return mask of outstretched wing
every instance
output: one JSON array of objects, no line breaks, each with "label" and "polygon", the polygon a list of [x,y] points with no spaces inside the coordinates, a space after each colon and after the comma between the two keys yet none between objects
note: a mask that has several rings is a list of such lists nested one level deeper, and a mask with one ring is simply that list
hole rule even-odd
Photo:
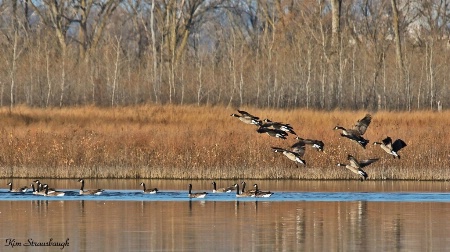
[{"label": "outstretched wing", "polygon": [[352,155],[348,155],[348,158],[347,158],[350,163],[350,164],[352,167],[361,168],[360,164]]},{"label": "outstretched wing", "polygon": [[392,144],[392,140],[389,136],[384,139],[382,141],[384,145],[388,146]]},{"label": "outstretched wing", "polygon": [[264,127],[259,127],[256,131],[259,133],[266,133],[270,130],[268,128]]},{"label": "outstretched wing", "polygon": [[277,147],[271,147],[274,152],[281,152],[281,153],[287,150],[285,150],[285,149]]},{"label": "outstretched wing", "polygon": [[245,111],[239,110],[237,110],[242,116],[247,117],[258,120],[260,118],[258,117],[257,117]]},{"label": "outstretched wing", "polygon": [[285,132],[284,131],[270,128],[260,128],[262,129],[257,131],[257,132],[261,133],[266,133],[273,137],[284,139],[286,139],[286,138],[288,134]]},{"label": "outstretched wing", "polygon": [[366,131],[371,122],[372,117],[371,116],[370,114],[366,114],[366,116],[360,120],[359,119],[355,125],[354,125],[353,129],[359,133],[361,135],[363,135]]},{"label": "outstretched wing", "polygon": [[291,151],[298,154],[301,158],[304,155],[305,151],[305,144],[303,140],[301,140],[291,146]]},{"label": "outstretched wing", "polygon": [[373,159],[361,160],[359,163],[361,168],[369,165],[379,160],[379,158],[377,158]]},{"label": "outstretched wing", "polygon": [[324,147],[324,143],[323,142],[319,140],[307,139],[302,139],[302,141],[306,144],[310,145],[314,148],[318,149],[319,151],[323,151]]},{"label": "outstretched wing", "polygon": [[273,122],[271,126],[276,129],[282,130],[283,131],[288,132],[295,135],[297,134],[293,131],[293,127],[289,124],[279,123],[281,122],[275,122],[274,124]]},{"label": "outstretched wing", "polygon": [[396,139],[392,145],[392,147],[393,151],[397,152],[398,151],[404,147],[408,146],[407,145],[403,140],[399,139],[397,139],[397,141]]},{"label": "outstretched wing", "polygon": [[261,121],[261,127],[270,127],[275,123],[270,120],[266,118],[267,119],[265,119]]}]

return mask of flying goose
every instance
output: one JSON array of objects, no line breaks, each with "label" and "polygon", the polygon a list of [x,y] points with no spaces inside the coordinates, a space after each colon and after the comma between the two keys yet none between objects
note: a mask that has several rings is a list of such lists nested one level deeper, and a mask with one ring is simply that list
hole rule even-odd
[{"label": "flying goose", "polygon": [[36,195],[45,195],[45,191],[36,191],[33,183],[30,184],[30,185],[32,189],[32,193]]},{"label": "flying goose", "polygon": [[263,127],[259,127],[257,130],[257,132],[261,134],[261,133],[265,133],[269,135],[270,136],[283,139],[287,139],[285,138],[289,135],[286,132],[278,129],[274,129]]},{"label": "flying goose", "polygon": [[234,114],[236,113],[231,114],[231,116],[236,117],[241,121],[247,124],[259,125],[262,123],[259,121],[259,117],[254,116],[249,113],[245,111],[240,110],[236,110],[241,114]]},{"label": "flying goose", "polygon": [[218,189],[216,188],[217,186],[215,181],[212,182],[213,188],[213,193],[228,193],[236,189],[234,185],[226,188],[220,188]]},{"label": "flying goose", "polygon": [[272,147],[273,151],[282,153],[289,159],[295,162],[296,162],[297,168],[299,163],[302,164],[306,165],[306,161],[302,159],[305,153],[305,145],[306,141],[302,138],[296,137],[296,139],[302,139],[296,143],[292,145],[290,150],[282,149],[284,148]]},{"label": "flying goose", "polygon": [[380,145],[381,149],[382,149],[389,154],[393,155],[394,158],[396,158],[400,159],[400,155],[397,152],[408,145],[403,141],[404,140],[398,139],[393,142],[392,143],[392,139],[388,136],[380,142],[374,142],[374,145]]},{"label": "flying goose", "polygon": [[188,185],[189,189],[189,193],[188,194],[189,198],[206,198],[204,197],[208,194],[206,192],[192,193],[192,184],[190,184]]},{"label": "flying goose", "polygon": [[255,193],[247,192],[242,191],[241,193],[239,190],[239,186],[236,182],[236,184],[234,184],[234,186],[236,189],[236,197],[254,197]]},{"label": "flying goose", "polygon": [[270,197],[273,193],[269,191],[262,191],[258,189],[258,185],[256,184],[254,184],[255,190],[255,196],[253,197]]},{"label": "flying goose", "polygon": [[[306,145],[310,145],[313,149],[314,147],[317,151],[321,151],[324,152],[324,143],[322,141],[318,140],[308,139],[304,139],[298,136],[294,138],[297,140],[299,140],[299,142],[295,144],[301,143],[301,142],[305,144]],[[294,148],[295,143],[294,145],[290,148]]]},{"label": "flying goose", "polygon": [[339,126],[335,126],[334,130],[342,130],[341,137],[345,137],[357,142],[359,144],[364,148],[366,147],[366,146],[369,142],[369,140],[363,138],[362,136],[366,131],[371,122],[372,118],[370,114],[366,114],[366,116],[360,120],[358,120],[352,129],[347,129],[343,127]]},{"label": "flying goose", "polygon": [[146,186],[144,182],[141,182],[140,185],[141,186],[143,187],[143,191],[141,191],[145,194],[155,194],[159,191],[158,190],[157,188],[150,189],[146,189]]},{"label": "flying goose", "polygon": [[12,182],[10,182],[6,184],[9,185],[9,192],[25,192],[23,193],[27,192],[28,188],[27,186],[20,188],[12,188]]},{"label": "flying goose", "polygon": [[302,157],[304,154],[304,147],[303,149],[303,153],[302,151],[296,152],[292,151],[277,147],[271,147],[274,152],[279,152],[286,156],[289,159],[295,162],[298,168],[298,164],[301,164],[306,165],[306,161],[302,159]]},{"label": "flying goose", "polygon": [[257,119],[259,119],[259,117],[257,117],[245,111],[241,110],[237,110],[242,116],[249,117]]},{"label": "flying goose", "polygon": [[292,126],[290,124],[286,124],[279,122],[274,122],[268,119],[264,119],[262,124],[259,126],[267,128],[272,127],[272,128],[296,135],[297,135],[294,131]]},{"label": "flying goose", "polygon": [[59,191],[49,192],[48,185],[46,184],[44,184],[43,187],[45,191],[44,194],[44,196],[64,196],[65,194],[65,192]]},{"label": "flying goose", "polygon": [[348,169],[354,173],[360,175],[361,177],[361,181],[366,180],[368,176],[366,172],[363,170],[361,169],[364,167],[370,165],[370,164],[379,160],[378,158],[370,159],[358,161],[352,155],[348,155],[348,157],[347,158],[350,163],[351,164],[346,164],[338,163],[337,166],[342,166]]},{"label": "flying goose", "polygon": [[79,193],[81,195],[100,195],[102,194],[104,190],[102,189],[98,189],[84,190],[84,183],[85,183],[84,179],[79,179],[78,182],[81,182],[81,187]]}]

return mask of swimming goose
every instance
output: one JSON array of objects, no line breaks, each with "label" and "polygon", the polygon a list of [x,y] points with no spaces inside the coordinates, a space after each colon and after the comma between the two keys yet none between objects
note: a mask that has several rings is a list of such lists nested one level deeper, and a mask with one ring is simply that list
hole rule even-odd
[{"label": "swimming goose", "polygon": [[255,193],[247,192],[242,191],[241,193],[239,190],[239,186],[236,182],[236,184],[234,184],[234,186],[236,189],[236,197],[254,197]]},{"label": "swimming goose", "polygon": [[298,168],[298,164],[301,164],[306,165],[306,161],[302,159],[302,157],[304,153],[304,149],[303,147],[303,152],[299,151],[300,152],[296,152],[292,151],[277,147],[270,147],[272,148],[274,152],[279,152],[286,156],[289,159],[295,162]]},{"label": "swimming goose", "polygon": [[255,189],[256,193],[255,191],[255,196],[253,197],[270,197],[273,193],[269,191],[262,191],[258,189],[258,185],[256,184],[254,184]]},{"label": "swimming goose", "polygon": [[214,181],[212,182],[213,188],[213,193],[228,193],[236,189],[234,186],[235,185],[225,188],[221,188],[217,189],[216,186],[216,182]]},{"label": "swimming goose", "polygon": [[43,189],[42,186],[42,185],[39,180],[35,180],[32,182],[36,183],[37,187],[36,186],[36,191],[39,191]]},{"label": "swimming goose", "polygon": [[374,142],[374,145],[380,145],[380,146],[383,150],[389,154],[393,155],[394,158],[396,158],[400,159],[400,155],[397,152],[408,145],[403,141],[404,140],[398,139],[393,142],[392,143],[392,139],[388,136],[388,137],[382,140],[382,142]]},{"label": "swimming goose", "polygon": [[289,135],[286,132],[281,130],[268,128],[264,127],[259,127],[257,130],[257,132],[261,134],[261,133],[265,133],[269,135],[270,136],[283,139],[287,139],[285,138]]},{"label": "swimming goose", "polygon": [[48,185],[46,184],[45,183],[43,187],[45,191],[44,194],[44,196],[64,196],[65,194],[65,192],[59,191],[49,192]]},{"label": "swimming goose", "polygon": [[6,184],[9,185],[9,192],[23,192],[23,193],[27,192],[28,188],[27,186],[20,188],[12,188],[12,182],[10,182]]},{"label": "swimming goose", "polygon": [[78,182],[81,182],[81,187],[79,193],[81,195],[100,195],[102,194],[104,190],[102,189],[96,189],[88,190],[84,190],[84,181],[85,183],[84,179],[79,179]]},{"label": "swimming goose", "polygon": [[263,122],[264,123],[259,126],[268,128],[271,127],[274,129],[281,130],[283,130],[282,131],[296,135],[297,135],[294,131],[292,126],[289,124],[287,124],[279,122],[274,122],[268,119],[264,119]]},{"label": "swimming goose", "polygon": [[370,165],[370,164],[379,160],[378,158],[370,159],[358,161],[352,155],[348,155],[348,157],[347,158],[350,163],[351,164],[346,164],[338,163],[337,166],[342,166],[348,169],[354,173],[360,175],[361,177],[361,181],[366,180],[368,176],[366,172],[363,170],[361,169],[364,167]]},{"label": "swimming goose", "polygon": [[204,197],[208,194],[206,192],[196,193],[192,193],[192,184],[190,184],[188,185],[189,189],[189,193],[188,194],[189,198],[206,198]]},{"label": "swimming goose", "polygon": [[159,191],[158,190],[157,188],[150,189],[146,189],[146,186],[144,182],[141,182],[140,185],[141,186],[143,187],[143,191],[142,192],[146,194],[155,194]]},{"label": "swimming goose", "polygon": [[294,138],[297,140],[299,140],[299,142],[293,145],[291,148],[294,148],[295,145],[299,143],[302,143],[306,145],[310,145],[311,147],[317,149],[315,150],[324,152],[324,143],[322,141],[318,140],[308,139],[304,139],[298,136]]},{"label": "swimming goose", "polygon": [[236,113],[231,114],[231,116],[236,117],[241,121],[247,124],[259,125],[262,123],[259,121],[259,117],[254,116],[249,113],[245,111],[240,110],[236,110],[242,115],[234,114]]},{"label": "swimming goose", "polygon": [[241,181],[242,187],[242,191],[240,192],[244,193],[248,193],[253,194],[257,191],[255,190],[253,190],[245,191],[246,183],[244,180],[242,183]]},{"label": "swimming goose", "polygon": [[[35,180],[34,183],[38,184],[37,185],[36,191],[38,192],[42,192],[43,194],[44,190],[43,185],[39,180]],[[53,188],[48,188],[49,193],[50,193],[57,191]]]},{"label": "swimming goose", "polygon": [[334,130],[342,130],[341,136],[344,137],[348,138],[351,140],[355,141],[359,144],[364,148],[366,147],[366,146],[369,142],[369,140],[363,138],[362,136],[366,131],[371,122],[372,118],[370,114],[366,114],[366,116],[360,120],[358,120],[352,129],[347,129],[343,127],[339,126],[335,126]]},{"label": "swimming goose", "polygon": [[32,193],[36,195],[45,195],[45,191],[36,191],[33,183],[30,184],[30,185],[32,189]]}]

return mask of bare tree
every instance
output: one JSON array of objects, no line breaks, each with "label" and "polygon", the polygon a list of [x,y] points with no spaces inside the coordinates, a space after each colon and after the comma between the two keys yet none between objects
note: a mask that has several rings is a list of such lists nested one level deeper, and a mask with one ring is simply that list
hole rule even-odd
[{"label": "bare tree", "polygon": [[164,13],[162,19],[159,23],[165,24],[162,28],[162,45],[164,61],[168,63],[167,77],[169,86],[169,102],[171,103],[176,94],[175,76],[177,71],[177,67],[182,54],[184,53],[189,39],[192,33],[198,29],[206,20],[211,11],[220,5],[222,1],[217,0],[211,1],[196,0],[192,1],[182,1],[170,0],[164,5],[158,5],[160,9],[159,13]]},{"label": "bare tree", "polygon": [[14,100],[15,102],[14,96],[14,92],[16,84],[16,82],[17,60],[21,52],[18,47],[18,39],[19,39],[17,30],[15,30],[14,33],[13,38],[13,42],[11,58],[10,65],[10,81],[11,85],[10,86],[10,111],[11,111],[14,105]]},{"label": "bare tree", "polygon": [[424,43],[426,48],[427,64],[426,71],[427,81],[429,85],[428,88],[427,97],[429,101],[430,109],[434,109],[437,101],[437,95],[439,88],[436,74],[439,67],[438,59],[440,54],[435,51],[442,51],[449,43],[449,33],[450,1],[446,0],[441,0],[437,1],[420,1],[416,2],[418,12],[420,13],[419,28],[416,27],[418,34],[417,38],[421,44]]},{"label": "bare tree", "polygon": [[341,29],[340,21],[341,17],[341,12],[342,0],[331,0],[332,24],[331,47],[333,48],[333,52],[339,49]]},{"label": "bare tree", "polygon": [[152,63],[153,69],[153,88],[155,97],[155,101],[158,102],[158,100],[160,93],[160,88],[159,81],[157,77],[158,76],[157,71],[157,55],[156,46],[155,25],[155,19],[154,15],[155,5],[155,0],[152,0],[151,4],[150,27],[151,35],[152,51],[152,55],[153,65]]},{"label": "bare tree", "polygon": [[[123,0],[76,0],[73,6],[74,9],[78,15],[73,17],[69,18],[70,23],[79,23],[79,34],[78,38],[80,57],[82,60],[91,49],[96,49],[103,35],[105,27],[111,22],[109,22],[116,10]],[[89,24],[94,26],[88,29]]]},{"label": "bare tree", "polygon": [[116,38],[116,43],[113,48],[114,52],[115,52],[114,67],[113,77],[111,91],[111,106],[114,106],[115,104],[115,100],[117,87],[119,82],[119,66],[120,62],[121,42],[121,38]]},{"label": "bare tree", "polygon": [[[366,52],[366,56],[369,58],[372,65],[370,69],[370,80],[368,85],[361,85],[359,93],[356,97],[359,98],[358,104],[362,104],[364,108],[370,107],[373,108],[377,107],[378,97],[377,99],[378,83],[384,61],[386,57],[386,53],[391,44],[389,31],[390,25],[389,15],[386,15],[387,8],[385,2],[375,2],[366,0],[360,3],[357,7],[361,11],[348,18],[352,19],[347,21],[353,27],[352,32],[354,33],[353,38],[356,44],[365,48],[361,52]],[[383,100],[389,100],[386,96],[388,94],[383,94]]]},{"label": "bare tree", "polygon": [[[40,18],[43,23],[48,27],[53,29],[59,45],[63,55],[65,55],[67,45],[66,44],[66,35],[71,23],[70,21],[71,17],[70,13],[72,12],[68,9],[67,5],[59,1],[55,1],[49,0],[42,1],[30,0],[30,3],[34,11]],[[44,5],[43,8],[39,8],[41,3]]]},{"label": "bare tree", "polygon": [[[412,109],[411,102],[417,100],[417,108],[435,108],[437,101],[449,100],[450,88],[446,84],[450,78],[448,39],[450,9],[448,0],[433,0],[429,1],[409,0],[374,1],[366,0],[305,0],[237,1],[165,0],[72,0],[24,0],[0,2],[0,59],[5,64],[0,64],[0,104],[14,104],[23,103],[35,106],[68,106],[73,104],[124,105],[151,102],[161,103],[247,105],[285,108],[289,107],[371,109]],[[120,42],[113,39],[121,37]]]}]

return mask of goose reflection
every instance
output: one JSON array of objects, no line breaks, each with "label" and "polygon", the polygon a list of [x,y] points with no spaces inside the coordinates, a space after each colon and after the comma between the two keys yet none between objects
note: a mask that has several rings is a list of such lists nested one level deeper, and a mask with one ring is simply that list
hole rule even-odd
[{"label": "goose reflection", "polygon": [[306,240],[306,216],[305,209],[299,208],[301,209],[297,209],[296,214],[296,236],[299,243],[303,244]]},{"label": "goose reflection", "polygon": [[235,214],[238,214],[239,211],[243,211],[244,209],[239,210],[241,209],[239,208],[245,208],[246,204],[248,206],[254,206],[255,214],[258,210],[258,202],[257,200],[253,201],[242,201],[236,200],[235,203]]},{"label": "goose reflection", "polygon": [[366,240],[368,235],[367,230],[367,201],[358,201],[353,204],[351,204],[350,209],[350,217],[352,233],[356,235],[357,239],[357,240],[362,241]]},{"label": "goose reflection", "polygon": [[403,228],[403,224],[401,218],[401,216],[398,216],[394,221],[392,231],[393,231],[393,235],[392,236],[394,239],[395,248],[399,251],[402,247],[402,242]]},{"label": "goose reflection", "polygon": [[198,201],[194,201],[190,200],[188,201],[189,207],[189,214],[191,215],[193,212],[193,204],[196,204],[201,207],[204,207],[206,203],[206,201],[204,200]]},{"label": "goose reflection", "polygon": [[79,207],[81,214],[82,217],[86,216],[85,215],[85,200],[80,200],[79,203]]},{"label": "goose reflection", "polygon": [[39,213],[39,215],[45,215],[47,213],[48,209],[48,201],[46,200],[35,200],[31,202],[34,209],[35,207],[35,211]]}]

